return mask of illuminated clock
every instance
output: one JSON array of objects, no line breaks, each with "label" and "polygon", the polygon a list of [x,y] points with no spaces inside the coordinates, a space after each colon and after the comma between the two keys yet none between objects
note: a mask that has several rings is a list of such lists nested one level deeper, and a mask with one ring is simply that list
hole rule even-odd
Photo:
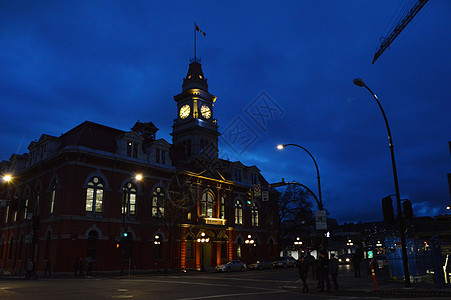
[{"label": "illuminated clock", "polygon": [[190,106],[187,104],[181,107],[179,112],[180,118],[185,119],[190,115]]},{"label": "illuminated clock", "polygon": [[211,112],[210,108],[206,105],[202,105],[201,108],[201,114],[205,119],[209,119],[211,116]]}]

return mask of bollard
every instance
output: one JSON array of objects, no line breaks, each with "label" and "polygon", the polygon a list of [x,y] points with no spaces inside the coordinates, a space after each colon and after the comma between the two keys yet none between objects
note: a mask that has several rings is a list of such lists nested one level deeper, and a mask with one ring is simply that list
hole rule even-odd
[{"label": "bollard", "polygon": [[374,286],[374,290],[376,291],[378,290],[377,285],[375,270],[374,263],[371,263],[371,271],[373,279]]}]

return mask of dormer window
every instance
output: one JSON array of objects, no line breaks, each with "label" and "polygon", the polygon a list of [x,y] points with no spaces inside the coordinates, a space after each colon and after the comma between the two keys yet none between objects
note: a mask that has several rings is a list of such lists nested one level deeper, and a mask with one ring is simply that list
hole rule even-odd
[{"label": "dormer window", "polygon": [[137,158],[138,156],[138,143],[130,141],[127,141],[127,156],[130,157]]},{"label": "dormer window", "polygon": [[241,182],[242,178],[242,174],[241,169],[235,169],[235,181],[240,182]]},{"label": "dormer window", "polygon": [[158,148],[156,148],[156,163],[165,164],[166,158],[166,151],[164,150],[162,150]]}]

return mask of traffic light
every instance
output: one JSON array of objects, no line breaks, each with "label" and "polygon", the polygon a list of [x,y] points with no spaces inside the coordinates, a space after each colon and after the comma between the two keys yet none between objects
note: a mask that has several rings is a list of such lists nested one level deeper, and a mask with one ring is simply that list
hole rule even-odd
[{"label": "traffic light", "polygon": [[383,211],[384,221],[388,222],[392,222],[395,220],[394,215],[392,200],[390,196],[389,196],[382,198],[382,205]]},{"label": "traffic light", "polygon": [[247,196],[246,203],[248,206],[252,206],[253,204],[253,195],[252,190],[250,190],[247,192]]}]

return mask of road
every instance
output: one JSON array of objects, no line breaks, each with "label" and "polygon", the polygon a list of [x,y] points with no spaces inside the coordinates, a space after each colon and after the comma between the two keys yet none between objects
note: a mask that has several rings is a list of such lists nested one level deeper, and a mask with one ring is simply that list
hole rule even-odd
[{"label": "road", "polygon": [[[180,273],[168,275],[154,275],[108,278],[63,278],[30,280],[14,279],[0,281],[0,299],[59,299],[68,300],[75,299],[79,300],[98,299],[175,299],[183,300],[208,299],[289,299],[357,299],[361,297],[345,297],[331,293],[315,293],[303,294],[289,288],[297,285],[298,276],[296,267],[295,268],[281,269],[224,273]],[[310,288],[314,289],[317,283],[312,280],[311,273],[309,277]]]}]

